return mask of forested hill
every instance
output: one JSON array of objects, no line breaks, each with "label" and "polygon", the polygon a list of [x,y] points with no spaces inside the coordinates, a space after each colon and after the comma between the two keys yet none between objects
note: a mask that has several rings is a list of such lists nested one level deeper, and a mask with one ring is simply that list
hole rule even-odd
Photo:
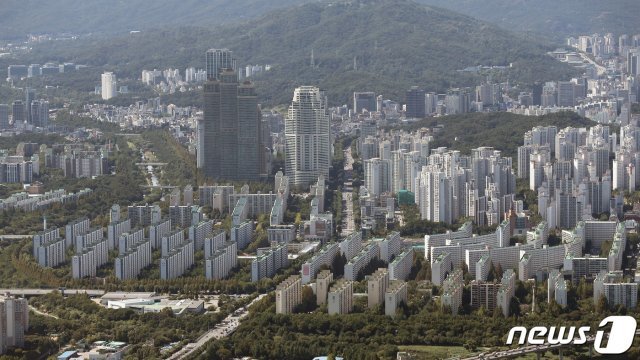
[{"label": "forested hill", "polygon": [[[363,0],[344,2],[316,2],[271,13],[257,20],[238,25],[210,28],[184,28],[146,32],[110,40],[100,39],[48,43],[34,49],[32,61],[45,61],[53,56],[60,59],[109,68],[124,76],[139,77],[141,69],[194,66],[204,68],[204,52],[211,47],[227,47],[234,51],[241,64],[272,64],[272,70],[257,79],[259,95],[265,104],[289,103],[294,87],[302,84],[317,85],[328,90],[330,103],[347,103],[352,92],[365,89],[381,93],[390,98],[402,99],[405,90],[414,84],[433,91],[443,91],[452,86],[475,85],[488,74],[474,76],[457,71],[471,66],[484,65],[513,66],[509,69],[492,75],[495,80],[509,80],[513,83],[531,83],[535,80],[557,80],[576,74],[574,69],[554,60],[545,53],[554,46],[527,40],[515,34],[484,22],[440,8],[428,7],[409,0]],[[316,67],[310,66],[312,49]]]},{"label": "forested hill", "polygon": [[619,35],[623,33],[634,34],[640,33],[640,22],[637,17],[640,12],[640,0],[615,0],[611,1],[593,0],[420,0],[421,3],[439,6],[484,20],[514,31],[539,33],[561,41],[568,35],[589,35],[595,33],[603,34],[609,32]]},{"label": "forested hill", "polygon": [[442,129],[435,134],[434,148],[443,146],[469,154],[472,149],[483,146],[489,146],[501,151],[503,155],[513,157],[515,163],[517,155],[517,148],[523,144],[523,135],[536,126],[555,126],[559,129],[567,127],[594,127],[596,123],[573,112],[562,112],[540,116],[528,116],[502,112],[500,113],[474,113],[427,119],[402,127],[407,130],[414,130],[424,127],[434,127],[441,124]]},{"label": "forested hill", "polygon": [[76,34],[97,33],[112,34],[128,32],[132,30],[143,30],[152,28],[191,25],[210,26],[246,20],[260,16],[272,10],[300,4],[314,0],[118,0],[55,0],[51,1],[35,0],[2,0],[0,11],[0,40],[23,39],[26,35],[49,33],[57,34],[66,32]]}]

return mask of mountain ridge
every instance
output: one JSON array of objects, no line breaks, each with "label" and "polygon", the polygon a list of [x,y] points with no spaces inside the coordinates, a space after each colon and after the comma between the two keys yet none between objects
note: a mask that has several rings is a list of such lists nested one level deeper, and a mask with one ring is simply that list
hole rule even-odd
[{"label": "mountain ridge", "polygon": [[[575,74],[575,70],[545,55],[554,45],[527,40],[490,24],[440,8],[424,6],[410,0],[378,1],[315,2],[274,12],[249,23],[224,26],[213,29],[183,27],[171,30],[147,31],[114,39],[89,39],[73,42],[52,42],[35,48],[32,61],[45,61],[51,58],[98,66],[137,78],[142,69],[194,66],[204,68],[204,53],[208,48],[225,47],[233,50],[240,64],[271,64],[273,69],[256,78],[258,89],[266,103],[279,104],[288,102],[294,87],[305,84],[317,85],[329,90],[330,98],[340,103],[348,102],[351,92],[367,89],[400,99],[411,85],[418,85],[432,91],[445,91],[448,87],[475,85],[484,77],[456,71],[470,66],[485,65],[507,66],[505,72],[492,74],[495,80],[510,80],[524,84],[539,80],[558,80]],[[313,50],[316,66],[309,65]]]},{"label": "mountain ridge", "polygon": [[521,32],[537,33],[561,42],[568,36],[587,35],[611,32],[617,36],[626,33],[630,35],[640,33],[640,24],[637,20],[637,15],[640,11],[640,2],[633,0],[602,1],[598,0],[442,0],[418,0],[424,4],[438,6],[454,11],[473,16],[479,19],[490,22],[503,28]]}]

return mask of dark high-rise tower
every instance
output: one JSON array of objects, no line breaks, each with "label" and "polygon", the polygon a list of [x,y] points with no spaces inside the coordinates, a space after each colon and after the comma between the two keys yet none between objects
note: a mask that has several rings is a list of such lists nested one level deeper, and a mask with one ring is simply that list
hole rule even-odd
[{"label": "dark high-rise tower", "polygon": [[218,79],[219,81],[219,76],[223,69],[231,69],[236,70],[236,60],[233,56],[233,52],[227,49],[211,49],[206,52],[206,65],[207,79]]},{"label": "dark high-rise tower", "polygon": [[405,114],[407,118],[423,118],[426,116],[425,105],[425,91],[414,86],[406,92],[406,112]]},{"label": "dark high-rise tower", "polygon": [[31,104],[35,99],[35,90],[29,87],[25,88],[25,97],[26,115],[26,119],[29,124],[32,124],[33,122]]},{"label": "dark high-rise tower", "polygon": [[376,111],[376,98],[375,93],[371,92],[353,92],[353,112],[357,114],[362,112],[363,108],[371,112]]},{"label": "dark high-rise tower", "polygon": [[9,120],[9,106],[5,104],[0,104],[0,129],[7,129],[10,127]]},{"label": "dark high-rise tower", "polygon": [[31,120],[32,118],[31,124],[38,127],[43,127],[43,128],[48,126],[49,112],[49,102],[44,100],[33,100],[30,107],[31,111]]},{"label": "dark high-rise tower", "polygon": [[541,100],[542,98],[543,86],[541,83],[537,82],[533,85],[532,93],[532,97],[533,105],[536,106],[540,106],[542,102]]},{"label": "dark high-rise tower", "polygon": [[236,72],[230,69],[224,69],[217,75],[218,79],[211,78],[204,86],[204,118],[202,122],[203,129],[200,133],[204,138],[201,144],[203,170],[206,177],[218,180],[259,180],[263,166],[263,150],[261,144],[261,118],[257,102],[257,97],[253,86],[249,81],[239,85]]},{"label": "dark high-rise tower", "polygon": [[13,102],[12,108],[13,118],[13,122],[14,126],[17,126],[17,124],[22,123],[26,120],[26,118],[25,111],[26,113],[25,105],[22,101],[18,100],[17,100]]}]

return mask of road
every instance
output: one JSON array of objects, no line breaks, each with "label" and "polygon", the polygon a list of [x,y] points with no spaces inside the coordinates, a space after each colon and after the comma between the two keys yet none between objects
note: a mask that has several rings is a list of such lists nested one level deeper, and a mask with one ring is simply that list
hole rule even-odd
[{"label": "road", "polygon": [[194,343],[190,343],[167,359],[171,360],[183,359],[189,356],[204,351],[203,347],[210,341],[216,339],[220,339],[234,332],[239,325],[241,320],[248,315],[248,308],[266,296],[266,294],[261,294],[248,305],[236,311],[225,318],[221,323],[216,325],[215,327],[204,334]]},{"label": "road", "polygon": [[58,319],[60,318],[56,316],[48,313],[43,312],[34,307],[30,305],[29,304],[29,309],[33,311],[35,313],[44,316],[56,319]]},{"label": "road", "polygon": [[342,236],[346,236],[355,231],[355,223],[353,213],[353,196],[352,177],[354,160],[352,156],[351,147],[349,147],[344,151],[345,165],[344,163],[345,180],[342,193],[343,209],[344,219],[343,217]]},{"label": "road", "polygon": [[606,72],[606,68],[593,60],[585,53],[577,49],[576,48],[576,53],[579,54],[582,59],[596,67],[598,76],[599,75],[604,75]]}]

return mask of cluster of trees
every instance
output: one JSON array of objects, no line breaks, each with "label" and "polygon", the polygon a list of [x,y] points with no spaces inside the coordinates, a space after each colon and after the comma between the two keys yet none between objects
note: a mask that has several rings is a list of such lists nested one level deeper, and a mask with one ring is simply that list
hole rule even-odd
[{"label": "cluster of trees", "polygon": [[148,313],[140,314],[131,309],[108,309],[97,304],[85,295],[71,295],[64,298],[58,291],[49,294],[29,299],[30,305],[51,316],[34,315],[30,316],[30,327],[27,337],[42,337],[57,334],[55,341],[57,345],[62,346],[70,343],[81,348],[85,345],[99,340],[120,341],[133,345],[129,354],[138,359],[160,358],[160,348],[164,345],[174,342],[186,343],[192,341],[209,328],[218,323],[227,315],[238,307],[247,304],[252,298],[237,299],[226,297],[220,301],[220,311],[215,313],[174,315],[171,309],[164,309],[157,313]]},{"label": "cluster of trees", "polygon": [[59,176],[54,176],[48,179],[45,185],[46,190],[56,189],[63,187],[68,192],[75,192],[87,188],[92,189],[92,193],[82,197],[75,203],[56,203],[43,210],[30,212],[13,209],[1,213],[0,220],[0,234],[32,234],[42,230],[42,219],[46,216],[49,226],[64,227],[69,221],[82,216],[87,216],[99,223],[108,222],[108,213],[111,206],[115,203],[126,206],[143,200],[143,193],[140,185],[145,183],[143,175],[135,164],[138,160],[138,155],[135,150],[128,147],[126,140],[121,137],[114,137],[111,142],[116,144],[119,150],[113,152],[110,160],[115,171],[115,175],[107,175],[98,177],[94,179],[85,178],[81,179],[66,179]]},{"label": "cluster of trees", "polygon": [[29,133],[24,133],[22,134],[18,134],[11,136],[4,136],[0,137],[0,149],[6,149],[10,150],[10,152],[15,154],[15,151],[18,144],[22,142],[28,142],[41,144],[45,144],[49,146],[58,143],[62,143],[66,140],[62,136],[55,134]]},{"label": "cluster of trees", "polygon": [[443,233],[449,230],[453,230],[457,229],[457,225],[450,225],[443,222],[432,222],[428,220],[422,220],[420,217],[420,211],[416,205],[403,205],[401,209],[403,216],[403,224],[399,229],[401,236],[412,237],[441,233]]},{"label": "cluster of trees", "polygon": [[142,136],[147,148],[155,153],[159,161],[168,163],[161,170],[161,174],[160,179],[163,184],[170,185],[184,186],[189,184],[196,185],[203,182],[201,178],[201,174],[197,171],[195,156],[189,153],[187,149],[174,138],[171,134],[164,130],[152,130],[150,131],[145,131]]},{"label": "cluster of trees", "polygon": [[522,145],[525,132],[536,126],[556,126],[560,129],[568,126],[577,127],[588,127],[593,125],[592,121],[572,112],[562,112],[539,116],[527,116],[503,112],[501,113],[473,113],[422,120],[407,126],[403,126],[404,130],[413,131],[425,127],[434,127],[441,124],[444,129],[434,134],[435,140],[433,148],[442,146],[461,151],[462,153],[469,154],[472,149],[482,146],[489,146],[501,151],[503,156],[517,158],[517,148]]},{"label": "cluster of trees", "polygon": [[[230,338],[211,343],[201,358],[218,359],[246,356],[258,358],[269,358],[306,359],[321,355],[334,354],[351,359],[393,359],[400,346],[415,345],[464,346],[472,351],[478,347],[503,348],[510,328],[519,325],[529,328],[542,325],[582,326],[587,325],[595,329],[603,317],[612,314],[636,314],[637,309],[610,309],[604,304],[593,305],[593,299],[585,299],[592,293],[589,285],[583,282],[571,288],[569,306],[563,309],[554,302],[546,304],[545,284],[539,284],[536,293],[536,309],[525,316],[519,316],[521,308],[526,308],[525,304],[531,302],[531,285],[519,282],[512,306],[515,315],[505,319],[500,311],[488,312],[485,308],[471,309],[467,304],[460,310],[465,316],[453,315],[447,312],[436,298],[431,298],[429,291],[421,288],[419,283],[411,281],[409,285],[409,302],[400,308],[395,318],[384,316],[381,307],[366,309],[359,304],[355,312],[347,315],[327,316],[325,307],[317,308],[305,305],[306,310],[316,309],[291,315],[275,314],[275,300],[273,296],[267,297],[251,309],[250,315]],[[586,352],[586,348],[564,349],[564,355],[575,358]],[[640,355],[640,342],[636,341],[625,359],[633,359]],[[462,302],[469,303],[470,292],[466,287]]]},{"label": "cluster of trees", "polygon": [[83,127],[86,128],[96,128],[106,133],[113,134],[119,132],[120,129],[118,124],[114,123],[106,122],[96,121],[90,118],[76,115],[69,112],[69,110],[64,109],[57,111],[55,120],[54,124],[59,125],[66,126],[72,129]]}]

